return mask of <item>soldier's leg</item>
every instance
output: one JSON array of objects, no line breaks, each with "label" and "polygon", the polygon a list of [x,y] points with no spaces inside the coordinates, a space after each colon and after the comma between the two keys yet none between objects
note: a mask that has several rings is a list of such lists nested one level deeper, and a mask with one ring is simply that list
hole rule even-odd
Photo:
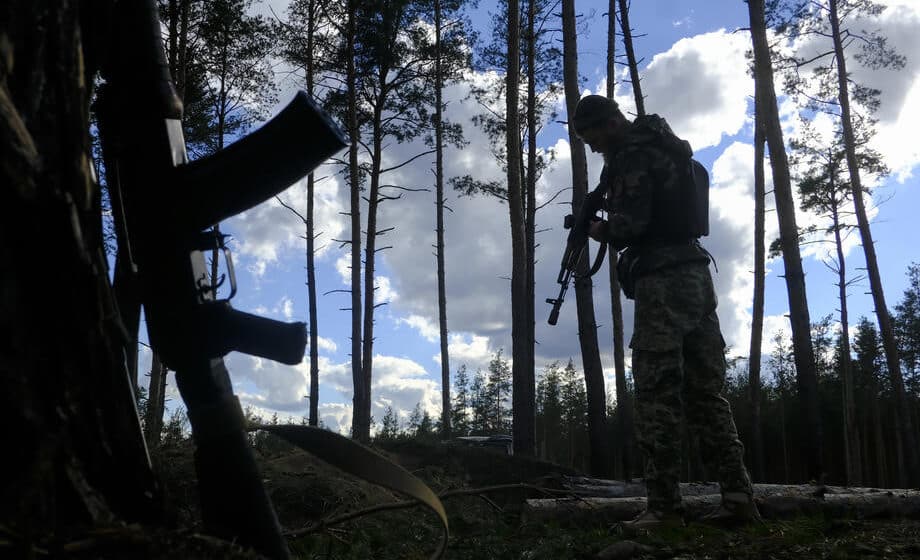
[{"label": "soldier's leg", "polygon": [[724,355],[724,344],[716,313],[712,311],[704,317],[699,326],[684,337],[684,399],[686,415],[690,429],[699,435],[700,446],[709,474],[718,476],[723,496],[750,499],[752,493],[751,482],[743,461],[744,449],[739,438],[729,403],[722,395],[726,372],[726,363]]},{"label": "soldier's leg", "polygon": [[635,348],[632,355],[634,377],[636,389],[636,412],[637,442],[647,459],[645,474],[648,493],[648,509],[662,512],[681,511],[681,498],[679,488],[679,479],[681,454],[679,422],[680,418],[681,352],[679,348],[667,351],[653,351]]}]

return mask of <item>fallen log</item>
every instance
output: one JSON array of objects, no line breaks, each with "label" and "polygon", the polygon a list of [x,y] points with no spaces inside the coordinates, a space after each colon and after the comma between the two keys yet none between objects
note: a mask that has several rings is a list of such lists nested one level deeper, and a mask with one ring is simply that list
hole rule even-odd
[{"label": "fallen log", "polygon": [[[755,498],[761,514],[765,519],[785,518],[800,515],[823,515],[834,518],[844,517],[855,518],[900,517],[920,518],[920,491],[910,490],[890,490],[886,491],[855,493],[811,493],[778,494],[762,493]],[[642,497],[609,498],[605,497],[575,497],[558,499],[531,499],[526,501],[522,510],[522,521],[526,523],[538,523],[555,522],[559,524],[584,525],[603,525],[631,519],[645,510],[646,500]],[[695,520],[708,513],[718,506],[720,498],[719,494],[685,495],[683,501],[686,520]]]},{"label": "fallen log", "polygon": [[[642,497],[646,496],[646,489],[644,483],[637,481],[622,481],[599,479],[584,477],[571,477],[563,476],[558,481],[558,486],[562,489],[568,490],[574,495],[584,497],[588,496],[613,498]],[[793,485],[789,484],[754,484],[755,496],[830,494],[859,494],[884,492],[887,490],[865,487],[853,487],[806,484]],[[690,482],[680,484],[681,496],[694,496],[716,494],[720,493],[719,484],[714,482]]]}]

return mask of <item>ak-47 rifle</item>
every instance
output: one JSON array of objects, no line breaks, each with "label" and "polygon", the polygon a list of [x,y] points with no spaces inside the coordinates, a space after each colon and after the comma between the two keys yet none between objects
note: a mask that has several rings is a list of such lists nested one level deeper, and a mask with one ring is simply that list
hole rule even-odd
[{"label": "ak-47 rifle", "polygon": [[[545,301],[553,306],[547,322],[551,325],[557,325],[560,309],[573,275],[577,274],[577,269],[582,258],[586,251],[591,224],[599,219],[596,215],[602,208],[607,185],[603,185],[585,195],[577,214],[566,215],[564,219],[564,228],[569,230],[566,246],[563,255],[557,281],[560,285],[560,291],[556,299],[548,298]],[[595,261],[587,275],[593,275],[600,268],[606,253],[606,243],[602,243]]]},{"label": "ak-47 rifle", "polygon": [[252,548],[273,559],[290,557],[273,508],[264,489],[247,437],[245,420],[222,357],[232,350],[293,364],[301,362],[306,344],[305,323],[284,323],[233,310],[228,298],[218,299],[203,253],[219,249],[226,257],[232,297],[236,287],[230,255],[222,237],[205,230],[211,226],[268,199],[294,183],[347,144],[340,130],[302,92],[278,115],[255,132],[214,155],[189,164],[181,126],[182,108],[168,71],[154,0],[114,1],[110,39],[97,103],[108,187],[111,194],[122,255],[129,257],[129,280],[136,283],[138,300],[118,301],[123,315],[131,317],[143,304],[151,346],[169,368],[175,370],[178,388],[186,406],[196,447],[195,458],[205,531]]}]

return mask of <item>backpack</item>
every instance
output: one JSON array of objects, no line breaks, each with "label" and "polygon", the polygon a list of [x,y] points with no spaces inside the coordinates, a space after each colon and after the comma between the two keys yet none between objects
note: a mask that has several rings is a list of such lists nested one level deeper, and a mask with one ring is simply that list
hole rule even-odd
[{"label": "backpack", "polygon": [[687,216],[686,232],[689,237],[709,236],[709,173],[703,165],[692,157],[692,150],[688,142],[677,137],[663,118],[657,115],[646,115],[635,118],[634,123],[642,142],[654,143],[673,158],[678,168],[683,167],[681,192],[683,196],[680,207],[693,209]]}]

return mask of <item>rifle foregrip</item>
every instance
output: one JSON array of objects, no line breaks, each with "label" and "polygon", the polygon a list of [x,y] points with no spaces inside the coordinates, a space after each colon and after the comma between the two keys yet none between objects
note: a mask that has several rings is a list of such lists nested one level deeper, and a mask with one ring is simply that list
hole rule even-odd
[{"label": "rifle foregrip", "polygon": [[297,365],[303,360],[307,339],[306,325],[302,322],[287,323],[239,311],[228,307],[223,312],[220,322],[215,324],[215,340],[223,341],[225,351],[236,351],[269,359],[289,365]]}]

